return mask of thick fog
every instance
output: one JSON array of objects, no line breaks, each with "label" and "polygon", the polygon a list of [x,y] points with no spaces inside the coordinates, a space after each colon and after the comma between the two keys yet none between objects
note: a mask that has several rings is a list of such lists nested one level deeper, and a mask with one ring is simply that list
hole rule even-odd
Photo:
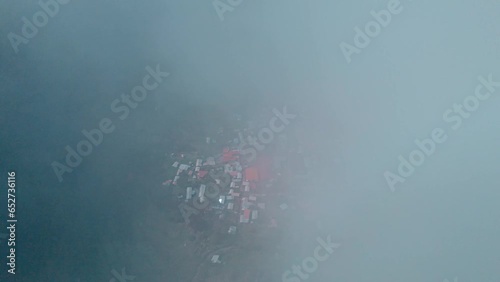
[{"label": "thick fog", "polygon": [[[137,281],[217,281],[194,277],[196,270],[190,262],[204,260],[185,251],[170,235],[184,225],[171,223],[167,205],[177,205],[161,187],[165,154],[186,149],[187,143],[202,138],[236,112],[246,117],[271,117],[274,109],[296,115],[290,124],[289,134],[302,141],[301,151],[310,164],[307,178],[293,180],[295,197],[308,208],[286,210],[290,223],[282,228],[277,247],[287,255],[241,258],[241,270],[271,273],[254,280],[242,275],[233,281],[339,281],[365,282],[428,281],[497,281],[500,276],[499,157],[500,60],[500,5],[494,1],[377,0],[373,1],[284,1],[234,0],[206,1],[30,1],[3,1],[0,5],[1,56],[0,75],[2,196],[0,241],[2,281],[131,281],[117,275],[123,269]],[[81,131],[108,127],[101,143],[70,172],[62,172],[53,163],[66,164],[66,145],[76,149],[77,143],[85,138]],[[7,171],[16,171],[16,274],[9,273],[9,256],[7,220]],[[131,107],[121,100],[122,93],[130,93],[149,73],[151,86],[144,100]],[[47,3],[55,3],[45,25],[26,30],[24,18],[33,23],[35,14]],[[323,260],[318,259],[314,249],[329,237],[338,246]],[[307,269],[310,262],[312,271],[293,272],[294,264]]]}]

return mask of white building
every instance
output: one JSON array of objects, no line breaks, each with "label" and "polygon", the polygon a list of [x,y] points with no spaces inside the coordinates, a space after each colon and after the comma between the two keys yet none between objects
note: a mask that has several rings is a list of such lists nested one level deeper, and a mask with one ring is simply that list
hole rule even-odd
[{"label": "white building", "polygon": [[237,227],[235,226],[230,226],[228,232],[230,234],[235,234],[237,230]]},{"label": "white building", "polygon": [[244,210],[249,209],[252,205],[253,204],[249,202],[247,197],[243,197],[241,202],[242,210]]},{"label": "white building", "polygon": [[251,217],[252,215],[252,220],[254,220],[258,218],[258,211],[257,210],[253,210],[252,213]]},{"label": "white building", "polygon": [[220,258],[219,260],[220,256],[218,255],[213,255],[212,259],[211,257],[211,262],[214,263],[221,263]]},{"label": "white building", "polygon": [[203,184],[201,184],[199,194],[200,201],[202,204],[205,200],[205,196],[204,196],[206,188],[207,187]]},{"label": "white building", "polygon": [[192,198],[193,190],[192,192],[192,187],[187,187],[186,197],[185,201],[187,202]]}]

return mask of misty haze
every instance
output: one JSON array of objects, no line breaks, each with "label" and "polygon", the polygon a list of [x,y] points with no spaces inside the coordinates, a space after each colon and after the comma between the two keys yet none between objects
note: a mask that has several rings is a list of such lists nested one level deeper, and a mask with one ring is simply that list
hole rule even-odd
[{"label": "misty haze", "polygon": [[500,17],[500,4],[495,1],[433,1],[427,0],[301,1],[297,0],[117,1],[30,0],[0,2],[0,134],[1,187],[0,194],[0,281],[101,282],[332,282],[487,282],[500,280],[500,149]]}]

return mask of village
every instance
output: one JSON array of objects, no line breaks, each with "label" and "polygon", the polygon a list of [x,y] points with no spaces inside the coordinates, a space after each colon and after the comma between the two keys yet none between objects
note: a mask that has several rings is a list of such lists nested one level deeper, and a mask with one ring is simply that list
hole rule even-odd
[{"label": "village", "polygon": [[244,245],[249,249],[259,249],[261,244],[255,241],[264,239],[271,244],[281,233],[280,227],[291,220],[287,213],[296,206],[291,197],[291,185],[300,177],[307,177],[310,160],[304,156],[300,145],[287,134],[279,134],[266,149],[261,151],[253,158],[243,152],[249,144],[244,140],[252,140],[260,124],[250,122],[246,128],[219,129],[214,136],[206,137],[201,151],[170,153],[166,162],[167,178],[162,184],[177,201],[179,210],[191,240],[187,240],[184,245],[191,245],[193,255],[205,257],[205,261],[197,271],[197,275],[204,275],[214,270],[210,265],[216,266],[234,262],[234,256]]}]

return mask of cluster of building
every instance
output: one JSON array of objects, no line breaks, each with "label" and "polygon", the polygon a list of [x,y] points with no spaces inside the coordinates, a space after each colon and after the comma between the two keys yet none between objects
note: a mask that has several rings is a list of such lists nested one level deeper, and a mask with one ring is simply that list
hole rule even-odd
[{"label": "cluster of building", "polygon": [[[234,130],[220,139],[231,140],[223,145],[215,145],[215,138],[207,138],[206,143],[211,145],[206,147],[209,152],[203,155],[197,152],[188,152],[172,154],[168,166],[172,172],[163,184],[175,193],[180,203],[202,212],[187,222],[194,230],[207,230],[196,226],[206,225],[210,221],[221,230],[230,234],[236,234],[238,229],[248,224],[255,224],[273,229],[278,227],[277,219],[281,219],[281,213],[288,209],[289,195],[287,182],[295,178],[290,176],[304,175],[307,171],[300,147],[295,145],[285,135],[278,135],[274,143],[265,150],[259,150],[254,160],[250,162],[246,159],[244,148],[240,145],[244,140],[254,138],[260,125],[250,125],[246,128]],[[221,252],[211,256],[211,262],[215,264],[221,263]]]},{"label": "cluster of building", "polygon": [[[203,210],[219,216],[237,224],[254,223],[266,208],[265,200],[266,196],[265,189],[270,188],[273,175],[273,158],[263,154],[251,163],[246,163],[236,143],[232,145],[225,147],[219,155],[205,158],[195,153],[172,155],[173,159],[172,167],[178,170],[173,177],[162,184],[171,187],[177,187],[178,198],[195,207],[203,206]],[[211,186],[218,185],[218,193],[214,196]],[[228,232],[235,233],[234,226]]]},{"label": "cluster of building", "polygon": [[247,223],[252,222],[258,218],[259,214],[259,210],[264,210],[265,206],[264,197],[267,195],[257,192],[257,185],[259,185],[258,168],[255,166],[248,167],[243,169],[238,161],[234,161],[233,163],[225,165],[225,172],[229,174],[232,178],[227,195],[220,195],[220,203],[224,204],[225,202],[229,200],[227,204],[227,209],[232,210],[234,209],[235,203],[239,214],[239,223]]}]

